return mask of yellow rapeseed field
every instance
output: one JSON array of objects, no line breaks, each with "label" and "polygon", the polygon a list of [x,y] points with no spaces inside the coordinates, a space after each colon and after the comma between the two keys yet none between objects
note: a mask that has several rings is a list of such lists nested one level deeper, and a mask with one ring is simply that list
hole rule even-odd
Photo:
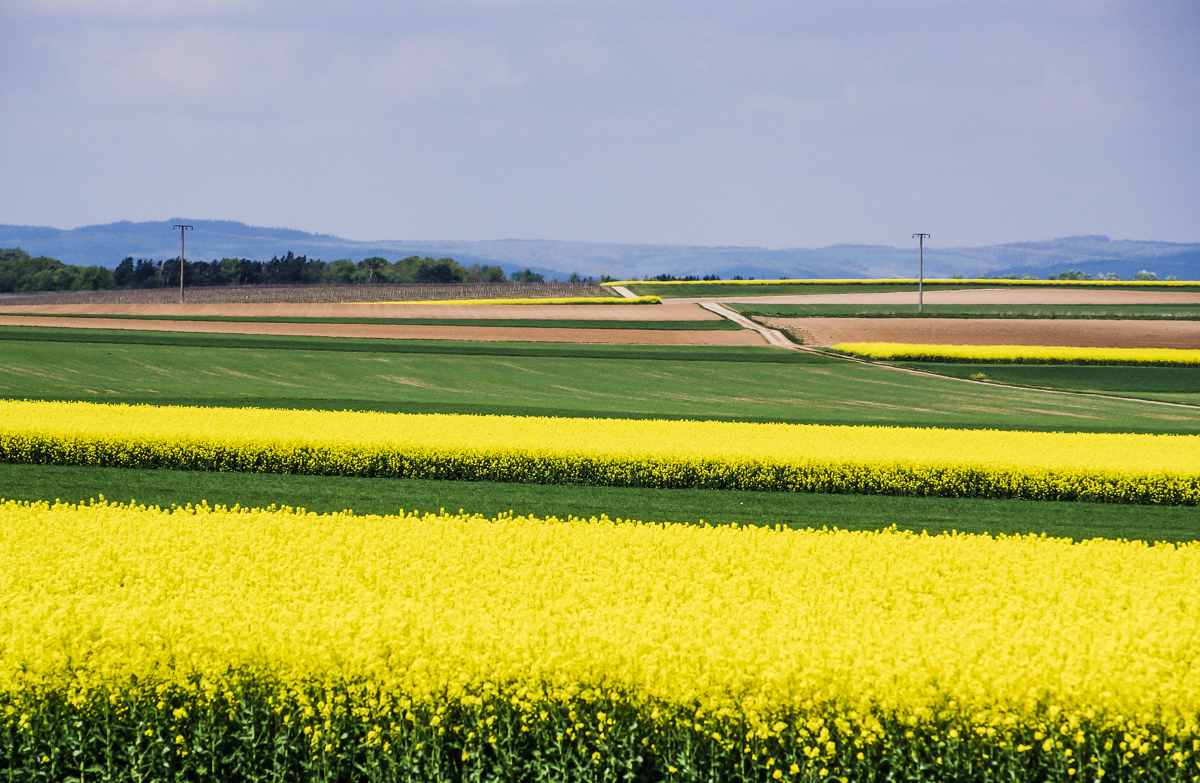
[{"label": "yellow rapeseed field", "polygon": [[[110,711],[124,688],[142,689],[175,734],[203,704],[221,701],[234,716],[238,683],[251,676],[279,684],[269,703],[281,705],[313,683],[350,684],[349,697],[298,703],[314,753],[336,753],[354,723],[377,745],[400,730],[397,715],[425,715],[437,728],[445,707],[498,699],[530,726],[548,720],[547,705],[609,701],[636,716],[630,737],[660,742],[666,718],[769,771],[778,763],[782,775],[850,765],[917,731],[942,762],[946,738],[981,765],[991,754],[1037,752],[1066,771],[1136,761],[1194,774],[1200,739],[1200,546],[1017,537],[649,525],[624,521],[402,514],[388,517],[196,507],[172,510],[103,504],[73,506],[5,502],[0,507],[0,693],[10,703],[9,726],[30,722],[29,694],[64,693],[70,703]],[[580,718],[570,712],[574,732],[614,731],[603,713]],[[180,692],[192,694],[181,708],[161,701]],[[180,753],[195,742],[179,732]]]},{"label": "yellow rapeseed field", "polygon": [[865,343],[842,343],[832,346],[833,350],[855,355],[878,359],[903,360],[919,360],[1003,363],[1108,364],[1200,365],[1200,350],[1156,348],[1107,348],[1052,346],[910,344],[901,343],[869,342]]},{"label": "yellow rapeseed field", "polygon": [[1020,432],[683,421],[641,421],[531,417],[385,414],[381,413],[137,406],[0,401],[0,455],[5,461],[189,469],[388,476],[630,486],[692,487],[960,496],[981,496],[1187,504],[1200,503],[1200,436]]},{"label": "yellow rapeseed field", "polygon": [[79,505],[7,502],[0,507],[0,688],[76,669],[76,676],[184,678],[195,672],[218,678],[231,667],[271,670],[286,679],[363,676],[419,698],[509,683],[548,683],[567,688],[604,685],[671,702],[762,712],[828,701],[853,709],[920,713],[952,699],[967,711],[1031,712],[1040,704],[1193,721],[1200,706],[1200,579],[1200,544],[1158,545],[1101,540],[1078,543],[1035,536],[1006,537],[640,524],[633,522],[440,515],[365,516],[197,507],[169,510],[102,503]]}]

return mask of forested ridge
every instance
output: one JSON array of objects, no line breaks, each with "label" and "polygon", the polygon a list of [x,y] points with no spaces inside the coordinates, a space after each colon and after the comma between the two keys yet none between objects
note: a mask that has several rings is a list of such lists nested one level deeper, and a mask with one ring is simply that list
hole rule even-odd
[{"label": "forested ridge", "polygon": [[[466,282],[499,283],[510,279],[515,282],[544,282],[543,276],[526,269],[506,277],[501,267],[475,264],[466,268],[452,259],[412,256],[392,262],[382,257],[371,257],[358,262],[343,258],[330,263],[289,252],[265,262],[241,258],[226,258],[209,261],[184,261],[184,287],[244,285],[294,284],[451,283]],[[0,293],[175,287],[179,286],[180,263],[178,258],[165,260],[126,258],[112,270],[99,266],[73,266],[49,257],[33,257],[19,248],[0,249]]]}]

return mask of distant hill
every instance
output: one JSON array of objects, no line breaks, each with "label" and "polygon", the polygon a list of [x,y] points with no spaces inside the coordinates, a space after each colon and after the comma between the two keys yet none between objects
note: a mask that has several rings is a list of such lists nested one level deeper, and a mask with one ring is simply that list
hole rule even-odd
[{"label": "distant hill", "polygon": [[[786,277],[845,278],[916,276],[917,248],[867,245],[838,245],[821,248],[768,249],[764,248],[610,244],[541,240],[446,241],[357,241],[287,229],[255,227],[232,221],[187,220],[174,218],[159,222],[121,222],[63,230],[45,227],[0,225],[0,248],[18,247],[34,255],[59,259],[68,264],[114,267],[125,257],[162,259],[178,257],[179,234],[170,227],[180,222],[196,226],[187,236],[187,258],[198,261],[231,257],[264,261],[290,252],[328,261],[345,258],[357,261],[377,255],[392,261],[414,255],[453,258],[461,264],[501,265],[506,271],[528,268],[552,278],[566,279],[573,271],[585,276],[608,275],[619,278],[640,278],[657,274],[770,278]],[[1017,274],[1043,276],[1075,268],[1093,275],[1111,272],[1128,279],[1143,268],[1163,278],[1200,279],[1200,245],[1111,239],[1104,236],[1086,236],[972,248],[926,248],[925,275],[933,277]]]}]

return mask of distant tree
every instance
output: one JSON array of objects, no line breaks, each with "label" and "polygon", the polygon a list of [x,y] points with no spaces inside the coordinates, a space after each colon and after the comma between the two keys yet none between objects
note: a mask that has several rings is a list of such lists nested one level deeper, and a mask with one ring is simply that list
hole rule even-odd
[{"label": "distant tree", "polygon": [[134,279],[134,259],[131,257],[127,257],[119,263],[113,272],[114,284],[118,287],[124,288],[130,286]]},{"label": "distant tree", "polygon": [[349,259],[338,259],[328,266],[327,276],[328,282],[335,283],[350,283],[356,270],[355,264]]},{"label": "distant tree", "polygon": [[415,277],[415,283],[456,283],[465,282],[467,278],[466,270],[449,258],[443,258],[436,261],[428,259],[423,260],[417,269]]},{"label": "distant tree", "polygon": [[1158,279],[1156,274],[1147,270],[1142,270],[1134,274],[1134,280],[1143,281],[1154,281]]},{"label": "distant tree", "polygon": [[357,266],[361,273],[365,273],[366,277],[365,282],[371,283],[379,281],[381,270],[385,269],[390,265],[386,258],[378,257],[370,257],[359,262]]},{"label": "distant tree", "polygon": [[116,287],[113,273],[107,268],[98,266],[91,266],[87,267],[74,267],[79,270],[75,275],[70,287],[73,290],[104,290],[111,289]]},{"label": "distant tree", "polygon": [[134,287],[154,287],[159,285],[159,278],[161,271],[161,261],[156,264],[153,260],[147,259],[138,259],[134,268],[133,283]]},{"label": "distant tree", "polygon": [[514,282],[521,283],[544,283],[545,279],[543,275],[533,272],[528,268],[525,270],[512,273],[510,277]]},{"label": "distant tree", "polygon": [[323,269],[323,263],[318,260],[311,262],[304,256],[296,256],[290,251],[283,257],[273,257],[270,261],[263,265],[262,276],[262,282],[270,283],[293,284],[316,281],[312,278],[319,278],[318,266]]}]

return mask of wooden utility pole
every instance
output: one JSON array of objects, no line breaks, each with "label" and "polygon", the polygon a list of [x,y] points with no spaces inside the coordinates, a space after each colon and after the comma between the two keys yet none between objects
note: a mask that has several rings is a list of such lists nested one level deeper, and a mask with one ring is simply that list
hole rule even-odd
[{"label": "wooden utility pole", "polygon": [[180,303],[185,303],[184,288],[184,269],[185,267],[184,244],[185,231],[194,227],[190,225],[175,224],[172,228],[180,229],[181,233],[180,290]]},{"label": "wooden utility pole", "polygon": [[912,236],[919,239],[920,243],[919,279],[918,298],[918,313],[923,313],[923,242],[924,238],[929,238],[931,234],[925,233],[914,233]]}]

